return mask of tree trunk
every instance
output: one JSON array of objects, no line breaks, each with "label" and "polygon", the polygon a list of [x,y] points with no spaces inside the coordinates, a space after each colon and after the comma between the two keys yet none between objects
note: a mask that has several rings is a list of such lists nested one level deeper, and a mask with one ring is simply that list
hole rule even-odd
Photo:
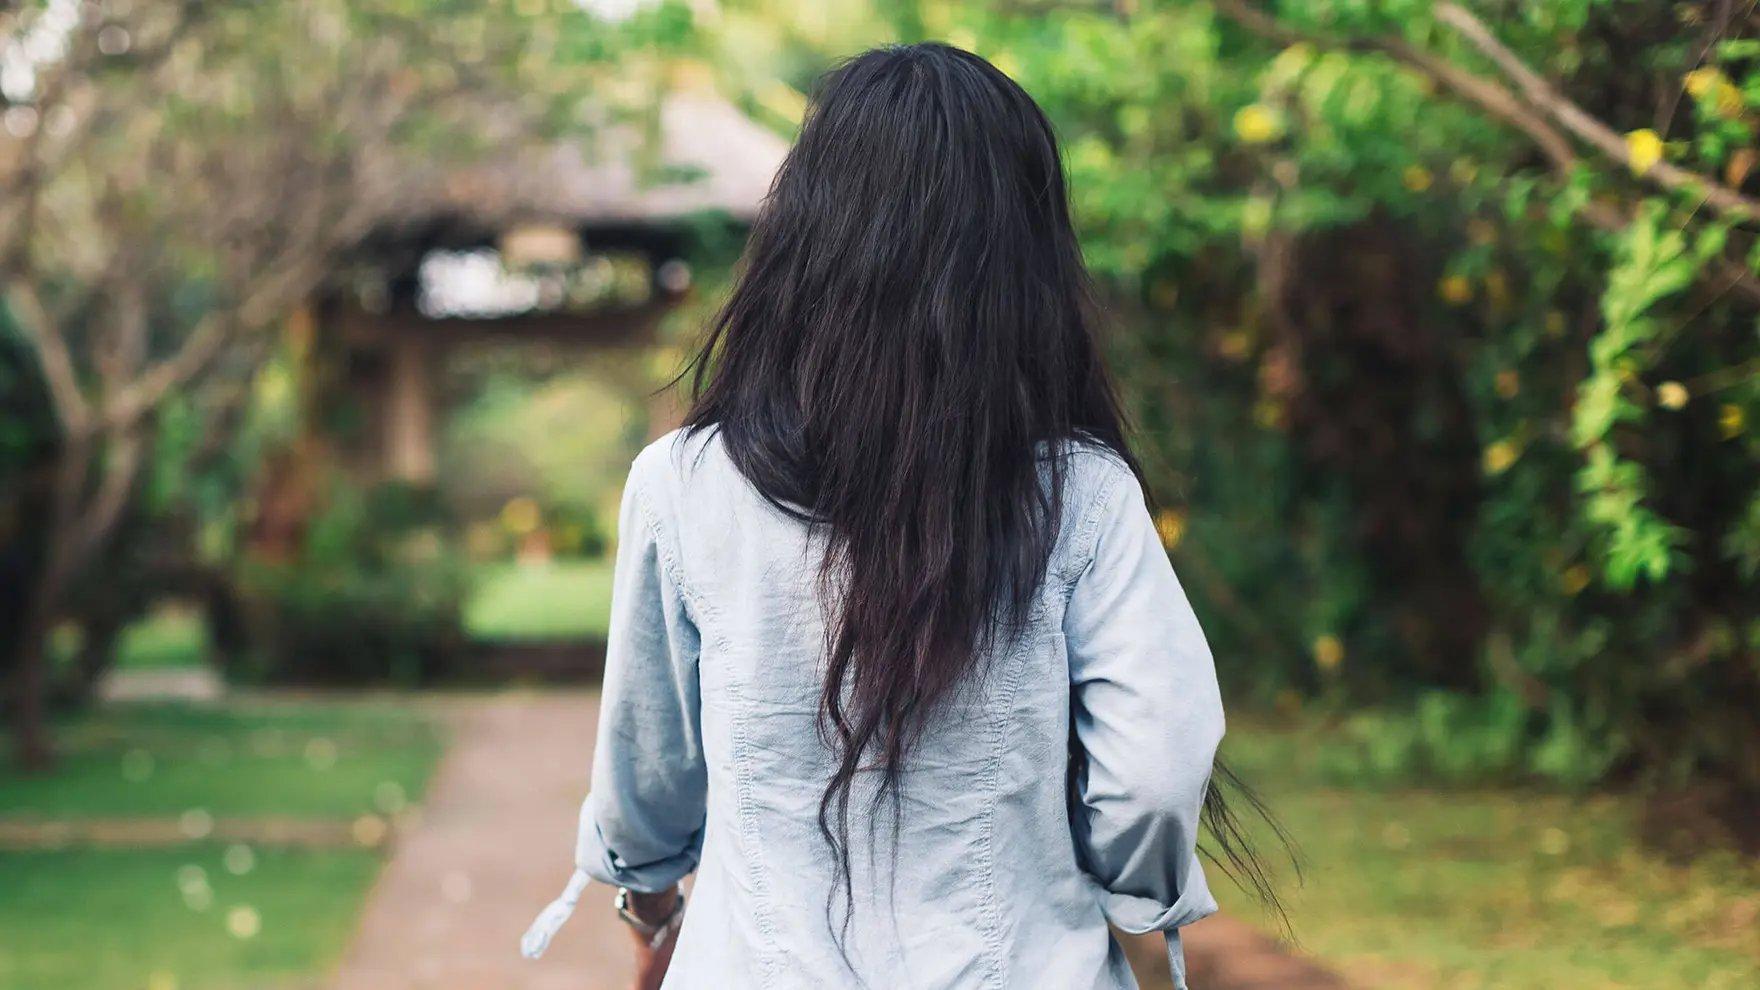
[{"label": "tree trunk", "polygon": [[46,704],[47,646],[49,626],[45,588],[39,588],[30,609],[18,647],[11,703],[15,756],[18,767],[26,773],[40,773],[54,767],[55,757],[48,729]]},{"label": "tree trunk", "polygon": [[34,588],[30,589],[16,655],[11,703],[16,763],[26,772],[42,772],[53,766],[55,757],[48,726],[49,637],[76,568],[79,539],[76,530],[93,446],[88,438],[66,438],[57,452],[54,467],[54,479],[45,521],[45,562]]},{"label": "tree trunk", "polygon": [[96,696],[99,685],[114,664],[116,646],[126,622],[136,614],[136,610],[111,606],[103,609],[98,614],[82,620],[81,644],[69,668],[64,674],[53,679],[49,688],[50,710],[55,711],[83,706],[90,703]]}]

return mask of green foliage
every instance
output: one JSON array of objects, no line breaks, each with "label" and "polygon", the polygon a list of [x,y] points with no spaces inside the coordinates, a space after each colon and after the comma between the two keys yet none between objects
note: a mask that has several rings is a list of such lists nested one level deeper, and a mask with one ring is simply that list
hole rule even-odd
[{"label": "green foliage", "polygon": [[1288,33],[1271,39],[1206,2],[1137,4],[1124,11],[1061,4],[1028,18],[1001,4],[918,3],[903,26],[979,50],[1041,100],[1061,134],[1087,259],[1113,300],[1113,343],[1153,484],[1178,525],[1172,554],[1215,642],[1224,675],[1240,693],[1378,709],[1353,724],[1354,765],[1383,773],[1464,779],[1536,775],[1578,784],[1616,774],[1726,776],[1760,786],[1754,706],[1760,705],[1760,437],[1760,344],[1751,292],[1731,280],[1760,272],[1760,222],[1652,181],[1645,154],[1743,190],[1760,154],[1760,40],[1740,21],[1718,29],[1707,9],[1611,0],[1561,0],[1474,10],[1519,57],[1626,141],[1632,162],[1574,142],[1575,163],[1555,166],[1520,132],[1386,52],[1391,41],[1492,81],[1502,72],[1423,2],[1255,2]]},{"label": "green foliage", "polygon": [[1621,237],[1601,302],[1604,325],[1588,346],[1592,372],[1580,383],[1573,413],[1572,440],[1588,453],[1577,481],[1586,521],[1604,536],[1603,563],[1605,579],[1616,589],[1630,589],[1640,576],[1659,583],[1685,561],[1676,554],[1688,536],[1683,529],[1670,525],[1645,503],[1648,482],[1643,465],[1615,454],[1611,436],[1620,424],[1641,424],[1648,411],[1627,396],[1627,385],[1646,369],[1646,360],[1666,331],[1656,312],[1661,303],[1691,286],[1710,259],[1721,254],[1728,228],[1713,225],[1689,249],[1686,232],[1668,225],[1667,211],[1659,203],[1649,202]]},{"label": "green foliage", "polygon": [[[0,253],[7,260],[0,310],[0,577],[30,588],[31,630],[65,619],[85,629],[115,629],[167,591],[206,586],[241,557],[266,474],[281,469],[289,438],[311,407],[294,394],[295,332],[275,346],[292,310],[345,292],[359,278],[359,244],[429,197],[415,190],[443,171],[566,141],[589,144],[603,126],[634,117],[654,124],[661,78],[696,35],[691,4],[648,3],[617,24],[570,0],[304,0],[300,3],[122,4],[70,19],[65,5],[28,4],[0,18],[0,46],[9,50],[8,127],[0,131]],[[422,573],[409,591],[384,565],[325,566],[321,577],[270,568],[255,577],[272,616],[318,615],[333,594],[376,612],[424,609],[408,622],[424,630],[446,626],[447,577]],[[399,645],[445,637],[389,623],[390,656],[377,662],[415,676],[438,660],[437,651]],[[0,633],[0,669],[37,652]],[[77,697],[99,673],[92,663],[64,693]],[[312,643],[329,657],[376,644]],[[21,736],[32,738],[36,705],[22,705]],[[27,626],[11,607],[0,612],[4,633]],[[300,664],[272,649],[271,666],[288,671]],[[13,316],[30,316],[30,333],[14,334]]]},{"label": "green foliage", "polygon": [[449,413],[441,446],[441,483],[450,503],[469,519],[499,514],[509,499],[524,496],[538,500],[542,523],[559,542],[577,545],[557,548],[560,553],[591,555],[604,545],[604,517],[607,507],[614,513],[620,484],[633,450],[639,448],[645,429],[642,402],[645,390],[628,383],[646,381],[635,369],[603,361],[598,369],[519,367],[513,363],[517,355],[503,355],[499,361],[492,355],[467,373],[474,394]]},{"label": "green foliage", "polygon": [[1593,783],[1607,773],[1620,753],[1617,743],[1610,742],[1605,726],[1587,725],[1570,702],[1561,698],[1548,710],[1536,711],[1514,692],[1494,690],[1482,695],[1434,691],[1421,693],[1409,710],[1371,711],[1349,718],[1344,735],[1351,745],[1334,753],[1332,769],[1336,775],[1393,782],[1418,780],[1467,784],[1534,775],[1577,787]]},{"label": "green foliage", "polygon": [[250,602],[255,653],[255,666],[244,675],[282,683],[427,683],[457,670],[466,650],[462,612],[469,581],[464,563],[442,538],[440,509],[431,495],[392,484],[362,492],[338,483],[323,510],[311,521],[300,556],[289,562],[246,562],[241,579]]}]

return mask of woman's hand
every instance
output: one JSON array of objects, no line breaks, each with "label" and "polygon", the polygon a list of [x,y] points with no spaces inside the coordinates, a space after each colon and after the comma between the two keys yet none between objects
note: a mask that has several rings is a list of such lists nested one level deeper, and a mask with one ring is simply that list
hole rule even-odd
[{"label": "woman's hand", "polygon": [[[679,925],[675,922],[669,926],[664,938],[656,948],[649,945],[651,936],[647,936],[632,928],[630,933],[634,941],[637,965],[634,990],[658,990],[666,974],[677,940]],[[628,898],[628,910],[644,923],[657,924],[673,915],[679,894],[675,888],[663,892],[650,894],[631,891]]]}]

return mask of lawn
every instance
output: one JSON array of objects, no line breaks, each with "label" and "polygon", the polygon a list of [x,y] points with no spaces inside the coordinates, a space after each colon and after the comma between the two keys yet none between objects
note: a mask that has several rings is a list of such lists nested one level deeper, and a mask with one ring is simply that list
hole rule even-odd
[{"label": "lawn", "polygon": [[[393,700],[235,700],[220,706],[161,703],[118,706],[67,719],[59,725],[60,764],[52,775],[26,778],[0,767],[0,823],[121,819],[175,823],[192,841],[127,848],[72,846],[53,838],[0,850],[0,933],[30,932],[30,938],[0,937],[0,989],[11,990],[240,990],[309,985],[338,958],[381,862],[382,850],[368,845],[384,832],[378,823],[420,800],[442,745],[437,728],[419,708]],[[250,831],[251,822],[309,820],[336,823],[334,844],[298,849],[251,841],[227,843],[201,837],[217,818]]]},{"label": "lawn", "polygon": [[[1727,853],[1708,852],[1693,862],[1670,861],[1637,841],[1638,798],[1615,793],[1576,795],[1528,788],[1390,786],[1342,773],[1344,744],[1337,733],[1316,720],[1235,716],[1225,751],[1233,765],[1262,790],[1300,842],[1307,866],[1305,887],[1289,896],[1299,945],[1364,988],[1538,990],[1542,988],[1728,988],[1760,986],[1760,866]],[[372,852],[347,849],[259,854],[256,871],[235,877],[211,865],[219,850],[198,844],[175,850],[110,851],[70,850],[0,854],[0,932],[28,920],[42,936],[0,958],[0,986],[141,987],[153,973],[175,974],[179,988],[225,986],[224,974],[257,988],[289,974],[317,972],[338,949],[377,861]],[[133,707],[73,720],[62,727],[64,766],[54,779],[22,780],[0,774],[0,816],[175,816],[196,808],[218,817],[272,815],[347,818],[419,796],[440,745],[425,718],[396,703],[316,703]],[[606,562],[495,566],[485,571],[468,611],[472,632],[481,639],[522,641],[604,636],[611,576]],[[126,648],[152,659],[188,650],[193,638],[165,618]],[[86,937],[120,947],[121,969],[95,968],[86,982],[68,982],[56,967],[79,966]],[[212,879],[214,908],[199,912],[183,905],[174,874],[193,861]],[[226,906],[246,903],[260,915],[261,932],[242,939],[226,933]],[[1224,906],[1251,911],[1218,879]]]},{"label": "lawn", "polygon": [[27,778],[0,770],[0,816],[71,817],[178,815],[196,809],[214,816],[354,817],[390,800],[418,800],[441,746],[430,720],[406,706],[385,702],[236,702],[219,707],[163,703],[118,706],[66,720],[57,732],[61,761],[55,774]]},{"label": "lawn", "polygon": [[492,641],[603,640],[608,630],[612,572],[611,560],[575,560],[534,563],[507,563],[481,568],[474,593],[466,608],[466,626],[474,639]]},{"label": "lawn", "polygon": [[71,849],[0,853],[0,932],[13,933],[0,939],[0,986],[12,990],[258,990],[268,987],[297,985],[333,964],[352,929],[358,908],[380,865],[378,853],[363,849],[308,851],[255,848],[243,874],[231,872],[247,862],[218,845],[152,849]]},{"label": "lawn", "polygon": [[[1518,789],[1375,788],[1338,780],[1322,767],[1336,764],[1337,737],[1324,729],[1238,719],[1224,751],[1242,774],[1259,786],[1300,842],[1307,864],[1306,885],[1292,898],[1292,920],[1301,945],[1364,987],[1409,988],[1693,988],[1699,990],[1760,986],[1760,868],[1729,853],[1710,853],[1691,863],[1669,862],[1639,843],[1635,835],[1636,799],[1614,795],[1576,796]],[[1243,900],[1224,893],[1225,905]]]},{"label": "lawn", "polygon": [[122,669],[161,669],[192,666],[205,662],[209,645],[203,615],[196,609],[181,605],[165,605],[151,611],[147,616],[125,628],[118,638],[115,655],[117,666]]}]

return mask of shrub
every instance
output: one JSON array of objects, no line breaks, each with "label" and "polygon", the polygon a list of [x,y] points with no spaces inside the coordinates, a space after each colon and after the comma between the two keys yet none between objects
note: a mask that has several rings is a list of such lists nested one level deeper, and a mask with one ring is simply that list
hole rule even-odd
[{"label": "shrub", "polygon": [[[1701,6],[1560,0],[1503,6],[1345,0],[1220,1],[1022,17],[962,8],[925,27],[989,54],[1044,103],[1064,139],[1085,252],[1113,307],[1114,342],[1172,553],[1235,690],[1379,711],[1355,724],[1364,766],[1431,775],[1537,774],[1571,782],[1618,774],[1664,779],[1710,774],[1760,790],[1760,429],[1760,210],[1753,206],[1760,116],[1760,35],[1752,21],[1713,19]],[[1526,105],[1566,149],[1537,149],[1535,134],[1462,95],[1458,72],[1516,91],[1508,62],[1523,61],[1616,137],[1584,142],[1545,104]],[[1472,14],[1507,57],[1495,60],[1461,21]]]},{"label": "shrub", "polygon": [[250,602],[253,652],[244,676],[280,683],[425,683],[457,671],[466,648],[461,608],[468,586],[467,569],[441,536],[439,509],[430,495],[403,486],[385,485],[364,492],[339,484],[308,528],[301,558],[287,562],[249,562],[242,568],[241,583]]}]

